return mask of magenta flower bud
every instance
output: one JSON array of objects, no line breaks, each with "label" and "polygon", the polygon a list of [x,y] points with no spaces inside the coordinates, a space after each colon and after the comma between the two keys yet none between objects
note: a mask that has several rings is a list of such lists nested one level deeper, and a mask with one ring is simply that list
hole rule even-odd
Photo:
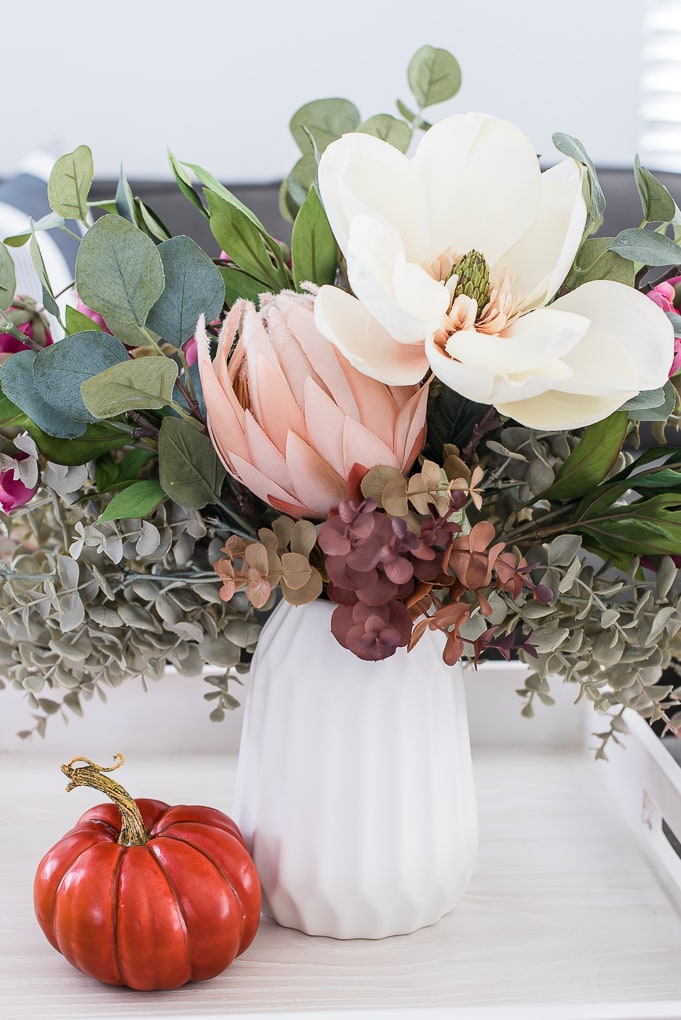
[{"label": "magenta flower bud", "polygon": [[[25,505],[32,499],[37,487],[29,488],[19,479],[17,467],[12,467],[0,472],[0,510],[7,514]],[[26,459],[26,454],[19,453],[13,458],[16,462]]]}]

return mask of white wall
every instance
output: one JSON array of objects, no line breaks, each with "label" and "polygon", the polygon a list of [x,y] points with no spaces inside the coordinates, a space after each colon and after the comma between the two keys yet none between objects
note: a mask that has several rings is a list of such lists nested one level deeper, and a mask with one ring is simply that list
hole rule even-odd
[{"label": "white wall", "polygon": [[115,177],[122,161],[129,177],[167,177],[166,146],[182,159],[202,164],[222,179],[234,182],[277,180],[289,170],[297,155],[286,126],[292,112],[309,99],[337,94],[355,100],[363,115],[394,111],[394,97],[409,99],[404,71],[411,55],[424,43],[451,49],[463,65],[464,86],[446,112],[477,109],[514,119],[529,134],[540,153],[550,159],[552,131],[561,130],[579,137],[600,165],[629,165],[637,146],[641,23],[646,0],[417,0],[250,0],[203,0],[197,4],[168,0],[24,0],[3,5],[3,122],[0,176],[10,173],[27,150],[48,146],[59,154],[85,142],[93,149],[98,177]]}]

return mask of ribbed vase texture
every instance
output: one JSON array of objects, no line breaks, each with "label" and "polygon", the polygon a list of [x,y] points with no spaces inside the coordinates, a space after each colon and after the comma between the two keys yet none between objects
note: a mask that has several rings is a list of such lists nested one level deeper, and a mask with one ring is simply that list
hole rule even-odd
[{"label": "ribbed vase texture", "polygon": [[330,633],[331,603],[317,601],[298,608],[282,602],[269,619],[259,641],[249,681],[233,813],[251,850],[263,887],[265,912],[279,923],[310,934],[346,938],[376,938],[406,933],[436,922],[456,905],[471,876],[477,845],[477,818],[462,669],[444,665],[437,635],[427,634],[410,654],[403,649],[380,663],[363,662],[338,644]]}]

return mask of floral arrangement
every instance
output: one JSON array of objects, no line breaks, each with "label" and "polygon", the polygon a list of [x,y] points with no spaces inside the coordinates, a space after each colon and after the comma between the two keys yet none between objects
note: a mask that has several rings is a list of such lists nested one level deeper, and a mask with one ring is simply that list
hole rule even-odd
[{"label": "floral arrangement", "polygon": [[[549,679],[555,673],[612,716],[599,751],[619,728],[625,705],[674,729],[679,692],[658,680],[681,650],[681,450],[669,442],[679,427],[681,213],[667,189],[637,161],[634,169],[644,221],[612,238],[598,234],[605,203],[592,162],[576,138],[554,136],[562,161],[542,172],[533,146],[515,125],[483,114],[455,114],[430,125],[423,111],[457,94],[461,72],[452,54],[426,45],[412,58],[407,75],[415,106],[362,120],[354,104],[337,98],[308,103],[290,121],[302,155],[281,189],[281,208],[293,223],[290,246],[270,236],[259,219],[205,169],[170,158],[178,188],[208,221],[216,246],[212,257],[187,236],[173,236],[121,177],[115,198],[96,207],[87,199],[94,174],[91,151],[84,145],[57,161],[48,185],[52,213],[0,247],[0,505],[2,509],[0,669],[12,687],[25,691],[40,732],[48,715],[69,709],[134,675],[159,679],[168,663],[190,676],[208,668],[213,719],[235,703],[230,681],[247,667],[264,619],[279,597],[298,606],[322,597],[333,602],[332,635],[356,657],[380,660],[419,642],[427,628],[440,633],[445,662],[515,654],[532,667],[521,693],[528,716],[535,700],[551,703]],[[80,239],[73,291],[54,295],[39,249],[43,230],[69,230]],[[43,290],[43,309],[16,294],[12,246],[28,244]]]}]

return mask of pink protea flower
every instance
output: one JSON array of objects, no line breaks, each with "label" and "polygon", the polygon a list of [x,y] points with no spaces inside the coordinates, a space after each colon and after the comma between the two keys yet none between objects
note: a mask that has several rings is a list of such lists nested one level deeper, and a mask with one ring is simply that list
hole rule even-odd
[{"label": "pink protea flower", "polygon": [[[680,316],[681,293],[681,276],[676,276],[659,284],[646,295],[665,312],[673,312]],[[681,337],[675,335],[674,342],[674,357],[669,372],[670,379],[681,369]]]},{"label": "pink protea flower", "polygon": [[19,453],[13,458],[3,456],[0,460],[0,465],[5,466],[9,460],[15,462],[0,472],[0,510],[7,514],[25,505],[32,499],[37,487],[27,487],[21,479],[16,462],[27,459],[27,454]]},{"label": "pink protea flower", "polygon": [[387,465],[406,472],[421,451],[425,437],[427,385],[389,386],[360,374],[314,327],[314,297],[285,291],[277,295],[261,295],[260,310],[244,299],[234,305],[220,332],[215,360],[211,364],[208,335],[201,319],[197,328],[198,359],[210,433],[218,454],[230,473],[262,500],[293,517],[323,518],[345,498],[347,479],[355,466]]}]

